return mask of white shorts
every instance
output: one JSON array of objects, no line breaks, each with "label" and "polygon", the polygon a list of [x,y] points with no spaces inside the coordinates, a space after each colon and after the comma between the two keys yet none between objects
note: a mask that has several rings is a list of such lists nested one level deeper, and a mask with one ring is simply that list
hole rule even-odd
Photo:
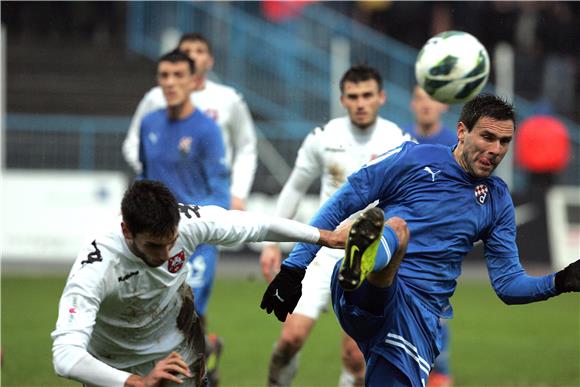
[{"label": "white shorts", "polygon": [[330,286],[331,278],[336,262],[344,256],[344,250],[340,249],[331,249],[323,246],[319,251],[314,259],[307,268],[304,279],[302,281],[302,295],[293,313],[303,315],[316,320],[322,311],[327,310],[330,294]]}]

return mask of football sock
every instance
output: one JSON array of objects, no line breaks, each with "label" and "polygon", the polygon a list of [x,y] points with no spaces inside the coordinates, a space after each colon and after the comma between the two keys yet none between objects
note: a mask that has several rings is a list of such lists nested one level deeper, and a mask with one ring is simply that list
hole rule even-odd
[{"label": "football sock", "polygon": [[374,266],[372,271],[375,272],[379,271],[385,268],[388,264],[392,256],[398,248],[398,239],[393,229],[389,225],[385,224],[382,235],[380,239],[380,243],[375,259]]},{"label": "football sock", "polygon": [[268,387],[289,387],[291,384],[298,370],[298,364],[299,352],[293,356],[290,356],[284,353],[277,348],[277,344],[275,344],[271,357],[269,366],[268,383]]},{"label": "football sock", "polygon": [[339,380],[338,387],[360,387],[364,386],[364,377],[360,380],[356,378],[354,374],[353,374],[343,366],[341,372]]}]

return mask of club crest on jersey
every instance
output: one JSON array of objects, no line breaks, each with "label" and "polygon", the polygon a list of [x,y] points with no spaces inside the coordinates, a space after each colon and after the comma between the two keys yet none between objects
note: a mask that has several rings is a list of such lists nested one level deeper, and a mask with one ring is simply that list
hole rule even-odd
[{"label": "club crest on jersey", "polygon": [[487,198],[488,193],[488,189],[486,185],[483,184],[476,186],[474,190],[476,202],[482,206],[485,202]]},{"label": "club crest on jersey", "polygon": [[185,254],[183,250],[177,254],[169,259],[168,262],[168,271],[172,273],[175,273],[179,271],[183,266],[185,262]]},{"label": "club crest on jersey", "polygon": [[218,111],[215,109],[206,109],[204,112],[204,114],[210,118],[215,122],[217,122],[218,118]]},{"label": "club crest on jersey", "polygon": [[186,137],[182,137],[179,142],[178,147],[179,150],[181,154],[186,155],[190,153],[192,145],[193,140],[192,137],[188,136]]}]

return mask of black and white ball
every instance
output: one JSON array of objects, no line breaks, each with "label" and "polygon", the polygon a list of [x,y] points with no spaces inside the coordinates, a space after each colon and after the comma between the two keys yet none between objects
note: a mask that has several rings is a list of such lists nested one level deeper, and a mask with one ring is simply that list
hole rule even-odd
[{"label": "black and white ball", "polygon": [[415,73],[418,84],[433,98],[441,102],[449,104],[462,103],[468,101],[479,93],[485,85],[488,79],[490,68],[489,56],[484,46],[471,34],[459,31],[447,31],[436,35],[428,40],[419,52],[415,65]]}]

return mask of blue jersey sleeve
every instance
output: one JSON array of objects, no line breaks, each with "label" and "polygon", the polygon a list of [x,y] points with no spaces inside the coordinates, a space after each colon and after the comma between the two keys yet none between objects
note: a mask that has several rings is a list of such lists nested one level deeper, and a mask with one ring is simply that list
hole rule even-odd
[{"label": "blue jersey sleeve", "polygon": [[498,191],[499,203],[495,217],[496,221],[485,240],[485,253],[489,275],[493,287],[499,298],[507,304],[523,304],[547,299],[557,294],[554,283],[554,274],[537,277],[527,275],[519,260],[519,255],[516,243],[516,230],[514,206],[506,186],[502,185],[502,190]]},{"label": "blue jersey sleeve", "polygon": [[[333,230],[346,218],[379,199],[381,201],[389,197],[389,192],[395,184],[397,171],[402,163],[397,163],[404,153],[404,146],[394,149],[380,156],[351,175],[346,183],[331,197],[327,200],[310,222],[314,226],[321,229]],[[292,267],[305,269],[314,258],[320,247],[316,245],[302,243],[298,243],[283,264]]]},{"label": "blue jersey sleeve", "polygon": [[206,173],[207,184],[211,193],[210,198],[210,202],[201,204],[206,205],[216,205],[228,209],[230,208],[229,176],[229,172],[226,161],[224,144],[220,129],[215,125],[209,125],[204,138],[204,147],[205,153],[201,160],[203,164],[203,169]]}]

